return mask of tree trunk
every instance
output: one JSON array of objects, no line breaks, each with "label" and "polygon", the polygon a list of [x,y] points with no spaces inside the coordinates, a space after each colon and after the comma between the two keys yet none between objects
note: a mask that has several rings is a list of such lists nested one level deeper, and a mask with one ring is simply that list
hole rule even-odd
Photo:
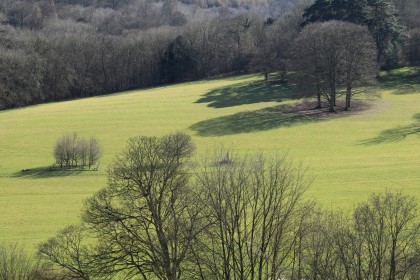
[{"label": "tree trunk", "polygon": [[317,105],[315,109],[320,109],[322,108],[321,99],[321,92],[319,83],[317,83]]},{"label": "tree trunk", "polygon": [[335,96],[330,96],[329,101],[328,99],[329,105],[329,112],[335,112]]},{"label": "tree trunk", "polygon": [[346,98],[345,109],[346,111],[350,109],[351,105],[351,102],[352,90],[350,86],[348,86],[347,89],[346,94]]},{"label": "tree trunk", "polygon": [[396,278],[396,258],[395,254],[396,248],[396,240],[393,240],[392,243],[391,255],[390,264],[390,271],[389,280],[395,280]]}]

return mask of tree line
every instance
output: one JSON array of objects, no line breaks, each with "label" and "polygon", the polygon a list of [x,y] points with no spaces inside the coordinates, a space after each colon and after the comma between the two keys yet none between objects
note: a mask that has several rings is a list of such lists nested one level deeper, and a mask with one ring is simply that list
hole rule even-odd
[{"label": "tree line", "polygon": [[[192,9],[193,5],[186,5],[175,1],[159,3],[136,1],[97,1],[95,5],[89,1],[4,1],[0,2],[0,110],[44,102],[98,95],[135,88],[200,79],[231,73],[260,72],[267,78],[269,73],[278,72],[284,80],[288,69],[296,70],[300,62],[294,56],[300,44],[294,42],[304,35],[303,31],[310,29],[310,23],[333,20],[350,22],[367,27],[370,38],[365,37],[365,46],[373,40],[376,50],[376,62],[384,68],[390,68],[408,64],[418,65],[419,24],[412,11],[419,9],[414,0],[396,1],[317,1],[295,6],[286,13],[271,18],[252,9],[248,11],[236,9]],[[317,46],[316,50],[323,51],[323,46]]]},{"label": "tree line", "polygon": [[66,32],[73,27],[67,25],[51,27],[51,29],[36,33],[26,30],[17,31],[4,28],[1,43],[0,68],[1,66],[0,108],[5,109],[43,102],[91,96],[134,88],[199,79],[230,73],[244,71],[250,57],[252,42],[251,31],[256,32],[262,25],[253,25],[254,21],[247,16],[242,15],[220,21],[219,19],[209,19],[183,28],[169,27],[136,32],[123,37],[97,33],[89,30],[81,32]]},{"label": "tree line", "polygon": [[129,279],[323,279],[418,279],[420,263],[420,228],[417,204],[414,198],[399,192],[388,191],[371,195],[367,201],[359,203],[352,211],[325,211],[304,196],[311,182],[304,165],[293,162],[286,154],[237,156],[230,151],[217,150],[199,162],[193,162],[194,145],[189,136],[183,133],[175,133],[160,137],[136,137],[129,140],[125,149],[115,159],[108,170],[108,185],[84,202],[81,224],[68,226],[40,245],[38,253],[43,262],[43,272],[51,279],[107,279],[118,277]]}]

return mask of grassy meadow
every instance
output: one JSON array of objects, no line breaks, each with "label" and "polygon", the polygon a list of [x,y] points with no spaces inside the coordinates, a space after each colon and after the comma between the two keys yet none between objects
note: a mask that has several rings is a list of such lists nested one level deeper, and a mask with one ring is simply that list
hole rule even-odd
[{"label": "grassy meadow", "polygon": [[[333,115],[314,115],[311,111],[297,112],[291,103],[303,101],[294,88],[279,84],[264,84],[260,77],[252,75],[233,77],[139,90],[92,98],[40,105],[0,112],[0,241],[15,241],[28,245],[31,249],[68,224],[77,222],[83,200],[106,184],[106,167],[124,146],[129,137],[140,135],[161,135],[179,130],[184,131],[191,135],[197,147],[197,157],[202,156],[216,146],[221,145],[242,154],[246,153],[286,151],[296,160],[303,161],[309,166],[314,182],[307,196],[315,199],[328,208],[349,207],[367,198],[370,193],[391,189],[399,189],[420,199],[420,85],[413,80],[411,69],[403,69],[384,77],[378,87],[358,96],[356,102],[362,110],[356,108],[352,112]],[[76,132],[82,137],[96,136],[102,145],[104,152],[99,171],[76,171],[64,172],[47,170],[55,162],[52,153],[57,139],[68,132]]]}]

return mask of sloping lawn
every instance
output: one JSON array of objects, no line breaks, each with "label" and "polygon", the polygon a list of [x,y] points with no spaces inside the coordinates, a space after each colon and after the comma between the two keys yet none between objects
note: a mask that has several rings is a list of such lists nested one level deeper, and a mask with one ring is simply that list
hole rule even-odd
[{"label": "sloping lawn", "polygon": [[[140,135],[161,135],[179,130],[189,133],[197,146],[197,157],[203,156],[220,144],[239,153],[248,153],[286,151],[297,161],[302,161],[309,166],[309,174],[315,180],[307,195],[329,208],[349,207],[365,199],[373,192],[379,192],[387,188],[400,189],[420,199],[420,86],[411,69],[402,69],[384,77],[378,89],[372,89],[356,98],[354,109],[350,112],[331,115],[312,110],[310,101],[301,98],[297,89],[289,85],[263,83],[260,77],[250,75],[188,83],[65,102],[47,104],[0,112],[0,240],[21,242],[32,247],[51,236],[59,229],[68,224],[77,222],[84,199],[106,184],[106,168],[116,153],[122,149],[129,137]],[[75,131],[82,137],[96,136],[105,150],[99,171],[80,171],[62,172],[48,170],[54,161],[52,154],[55,142],[61,135]]]}]

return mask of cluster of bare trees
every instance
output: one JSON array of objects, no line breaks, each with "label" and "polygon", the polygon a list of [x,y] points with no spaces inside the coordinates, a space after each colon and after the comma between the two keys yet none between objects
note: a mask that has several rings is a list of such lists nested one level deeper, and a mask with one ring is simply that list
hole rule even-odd
[{"label": "cluster of bare trees", "polygon": [[316,92],[318,103],[317,107],[321,108],[321,97],[324,97],[328,102],[330,111],[334,112],[336,104],[337,94],[339,88],[346,88],[345,97],[345,110],[349,109],[351,105],[352,89],[357,85],[361,85],[373,80],[378,70],[378,66],[376,63],[376,51],[375,44],[367,28],[356,24],[339,21],[329,21],[322,23],[315,23],[308,26],[300,33],[294,44],[294,66],[299,72],[311,87],[312,90]]},{"label": "cluster of bare trees", "polygon": [[[287,48],[282,46],[292,40],[290,33],[278,39],[276,35],[290,29],[294,35],[299,28],[301,12],[297,12],[277,21],[271,20],[265,22],[264,17],[252,14],[232,12],[228,10],[219,14],[202,14],[196,19],[180,26],[143,26],[132,23],[133,28],[116,26],[113,21],[95,19],[95,13],[100,7],[65,5],[60,2],[53,9],[60,18],[53,20],[49,18],[50,14],[46,15],[42,29],[26,28],[24,23],[18,25],[7,19],[7,24],[0,25],[2,36],[0,40],[0,110],[44,102],[91,96],[133,88],[198,79],[229,73],[247,71],[270,71],[285,70],[284,58]],[[14,5],[41,5],[41,2],[28,3],[24,1],[14,4],[7,2],[0,3],[0,8],[8,19]],[[172,2],[172,6],[164,4],[161,8],[170,16],[179,9]],[[265,55],[273,65],[264,70],[264,61],[260,61],[259,57]],[[157,14],[151,13],[152,18],[161,18]],[[132,8],[131,10],[142,10],[142,7]],[[125,30],[122,34],[112,30]],[[264,33],[271,33],[267,36],[260,37]],[[145,19],[139,15],[135,19]],[[96,21],[104,22],[96,25]],[[71,7],[71,12],[65,13]]]},{"label": "cluster of bare trees", "polygon": [[301,221],[303,226],[298,238],[298,246],[301,250],[295,255],[302,263],[294,267],[296,279],[418,279],[420,263],[419,246],[420,228],[418,222],[418,209],[414,198],[404,195],[400,192],[393,192],[387,191],[381,194],[372,194],[367,202],[363,202],[357,205],[352,213],[316,211],[309,214]]},{"label": "cluster of bare trees", "polygon": [[102,150],[99,143],[98,139],[94,137],[87,139],[79,138],[76,133],[65,135],[57,140],[54,151],[54,156],[56,160],[56,164],[61,168],[83,167],[87,166],[89,169],[97,164],[102,154]]},{"label": "cluster of bare trees", "polygon": [[420,265],[420,232],[418,210],[414,199],[399,192],[395,193],[373,194],[367,202],[360,203],[352,213],[322,211],[312,202],[307,201],[302,197],[310,184],[303,166],[292,163],[287,156],[280,154],[268,158],[262,155],[240,157],[219,150],[199,164],[191,162],[194,146],[189,137],[181,132],[160,137],[138,137],[130,139],[124,151],[118,155],[110,167],[108,185],[85,202],[81,225],[67,227],[39,247],[39,256],[59,270],[49,274],[71,279],[106,279],[117,277],[148,279],[305,279],[417,279]]},{"label": "cluster of bare trees", "polygon": [[251,59],[256,36],[262,28],[263,20],[258,16],[239,15],[234,17],[207,19],[181,27],[169,27],[133,32],[124,36],[102,34],[90,29],[85,29],[81,24],[66,24],[62,23],[34,32],[3,27],[3,33],[0,43],[0,84],[0,108],[5,109],[42,102],[90,96],[139,87],[197,79],[228,73],[245,71]]},{"label": "cluster of bare trees", "polygon": [[[310,1],[286,1],[289,8],[293,2],[296,6],[276,18],[267,18],[261,11],[254,13],[223,8],[213,9],[193,9],[188,5],[169,0],[162,3],[143,1],[55,1],[51,0],[35,1],[17,1],[1,0],[0,8],[0,110],[38,103],[103,94],[128,89],[204,78],[229,73],[249,71],[262,73],[268,80],[270,73],[279,72],[284,81],[288,68],[300,69],[299,73],[307,74],[304,80],[319,85],[319,90],[314,86],[314,95],[322,93],[332,105],[335,99],[335,88],[347,87],[347,109],[350,105],[351,90],[354,86],[363,82],[365,76],[369,77],[372,63],[369,58],[373,34],[376,47],[380,46],[382,55],[387,53],[389,59],[380,59],[381,63],[393,64],[388,61],[401,60],[401,47],[390,41],[386,45],[376,34],[386,22],[386,17],[378,15],[371,21],[364,16],[362,21],[356,10],[351,10],[352,1],[342,1],[341,10],[333,11],[338,18],[349,22],[350,15],[355,23],[365,25],[368,21],[369,34],[361,27],[343,23],[317,24],[302,29],[303,14],[313,21],[328,21],[328,13],[323,16],[310,17],[310,10],[319,15],[316,4],[331,5],[339,0],[331,2],[315,1],[312,9],[305,9]],[[420,26],[414,18],[409,20],[412,11],[417,9],[412,0],[401,1],[381,0],[388,12],[406,14],[406,24],[412,30],[405,51],[410,62],[416,65],[416,27]],[[304,56],[339,69],[331,72],[321,65],[307,67],[301,63]],[[316,32],[328,37],[328,43],[314,42],[311,50],[309,41]],[[357,58],[356,63],[337,66],[344,56]],[[340,49],[340,58],[325,57],[332,49]],[[361,32],[361,37],[354,37],[356,31]],[[314,71],[321,72],[318,78]],[[406,62],[398,61],[398,66]],[[378,26],[370,22],[379,22]],[[301,56],[292,56],[300,52]]]}]

